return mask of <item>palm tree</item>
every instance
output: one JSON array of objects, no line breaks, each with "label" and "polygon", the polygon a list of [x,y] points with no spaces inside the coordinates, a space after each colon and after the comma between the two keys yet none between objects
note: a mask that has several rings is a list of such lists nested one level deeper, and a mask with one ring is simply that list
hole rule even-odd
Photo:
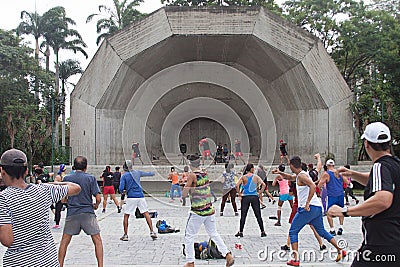
[{"label": "palm tree", "polygon": [[113,0],[114,5],[113,8],[108,7],[103,5],[99,5],[99,13],[93,14],[87,17],[86,23],[88,23],[96,16],[102,16],[97,22],[97,32],[99,35],[96,41],[97,46],[101,41],[101,40],[107,37],[113,33],[125,27],[138,20],[145,15],[141,13],[135,8],[143,2],[143,0],[121,0]]},{"label": "palm tree", "polygon": [[[87,47],[80,34],[75,30],[69,28],[69,25],[76,25],[75,21],[67,17],[64,7],[55,7],[44,14],[43,16],[46,22],[45,26],[43,31],[45,40],[42,44],[42,46],[49,46],[52,48],[56,58],[56,62],[55,66],[56,70],[55,77],[55,82],[56,94],[59,95],[59,53],[62,49],[75,51],[75,53],[79,52],[83,54],[87,59],[89,57],[83,48]],[[58,145],[58,136],[59,122],[56,118],[55,125],[55,139]],[[65,128],[65,125],[62,126]]]},{"label": "palm tree", "polygon": [[61,62],[59,66],[59,78],[61,81],[61,87],[62,107],[61,111],[62,117],[62,147],[65,147],[65,136],[66,138],[65,129],[66,120],[65,115],[65,106],[66,90],[67,81],[70,77],[74,75],[83,73],[83,71],[80,65],[80,62],[75,60],[69,59],[68,60]]}]

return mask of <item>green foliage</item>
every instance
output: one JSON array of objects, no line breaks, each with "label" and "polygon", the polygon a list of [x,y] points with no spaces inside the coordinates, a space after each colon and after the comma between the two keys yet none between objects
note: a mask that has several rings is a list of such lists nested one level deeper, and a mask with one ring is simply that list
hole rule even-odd
[{"label": "green foliage", "polygon": [[280,15],[282,11],[280,7],[276,4],[274,0],[161,0],[162,5],[164,3],[171,6],[200,6],[198,7],[205,6],[262,6]]},{"label": "green foliage", "polygon": [[107,37],[113,33],[126,27],[136,21],[144,17],[144,14],[140,13],[136,8],[144,1],[142,0],[113,0],[113,8],[103,5],[99,5],[99,13],[90,14],[87,18],[86,23],[88,23],[95,17],[100,17],[96,25],[97,32],[99,35],[96,41],[97,46],[101,41],[101,40]]},{"label": "green foliage", "polygon": [[2,97],[0,99],[0,120],[4,123],[0,130],[0,150],[3,151],[9,148],[14,147],[21,149],[26,152],[30,161],[35,160],[44,160],[49,158],[46,150],[41,148],[47,141],[49,134],[49,114],[45,103],[39,104],[32,92],[34,87],[37,87],[43,94],[44,101],[53,85],[51,75],[49,75],[38,66],[36,60],[31,55],[33,51],[19,42],[22,41],[11,32],[0,30],[0,88]]}]

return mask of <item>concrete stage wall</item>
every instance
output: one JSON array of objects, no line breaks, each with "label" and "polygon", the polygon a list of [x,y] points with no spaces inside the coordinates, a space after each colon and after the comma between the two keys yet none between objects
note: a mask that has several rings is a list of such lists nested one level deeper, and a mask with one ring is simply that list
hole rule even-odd
[{"label": "concrete stage wall", "polygon": [[261,7],[221,7],[209,8],[165,7],[104,40],[71,95],[71,136],[72,156],[83,155],[94,165],[118,164],[131,157],[131,142],[139,142],[143,160],[149,165],[153,156],[164,157],[172,164],[172,157],[179,155],[179,144],[188,143],[191,153],[198,152],[196,145],[202,135],[208,136],[210,141],[225,143],[232,149],[236,138],[242,141],[242,151],[263,162],[275,163],[279,162],[278,140],[283,139],[287,142],[289,155],[299,154],[306,162],[312,161],[313,154],[320,152],[323,156],[333,152],[339,165],[347,162],[347,149],[353,146],[352,118],[348,107],[351,99],[351,92],[331,59],[318,39]]}]

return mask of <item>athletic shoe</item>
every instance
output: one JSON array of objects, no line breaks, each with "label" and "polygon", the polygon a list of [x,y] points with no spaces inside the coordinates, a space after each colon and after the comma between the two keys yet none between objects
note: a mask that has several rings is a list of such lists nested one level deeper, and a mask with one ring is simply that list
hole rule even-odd
[{"label": "athletic shoe", "polygon": [[331,231],[329,232],[332,236],[336,236],[336,232],[335,231]]},{"label": "athletic shoe", "polygon": [[103,208],[102,213],[105,213],[107,211],[104,209]]},{"label": "athletic shoe", "polygon": [[56,229],[61,229],[61,226],[57,225],[55,225],[51,228]]},{"label": "athletic shoe", "polygon": [[266,237],[267,235],[265,231],[262,231],[261,233],[261,237]]},{"label": "athletic shoe", "polygon": [[357,205],[359,202],[359,200],[358,199],[355,200],[356,202]]},{"label": "athletic shoe", "polygon": [[322,251],[328,248],[323,244],[324,245],[320,246],[320,251]]},{"label": "athletic shoe", "polygon": [[266,205],[262,204],[261,206],[261,210],[262,209],[266,208]]},{"label": "athletic shoe", "polygon": [[241,232],[237,232],[235,235],[235,237],[243,237],[243,233]]},{"label": "athletic shoe", "polygon": [[290,247],[289,246],[285,244],[284,246],[281,246],[281,250],[286,251],[290,251]]},{"label": "athletic shoe", "polygon": [[151,231],[150,236],[153,240],[157,239],[157,234],[154,232],[152,232]]},{"label": "athletic shoe", "polygon": [[226,267],[229,267],[233,265],[235,261],[234,262],[234,258],[230,252],[228,253],[227,253],[225,257],[226,261]]},{"label": "athletic shoe", "polygon": [[277,222],[273,225],[277,226],[281,226],[281,223],[279,222]]},{"label": "athletic shoe", "polygon": [[343,229],[341,228],[339,228],[337,234],[338,235],[342,235],[343,231]]},{"label": "athletic shoe", "polygon": [[220,216],[223,216],[223,212],[220,212]]},{"label": "athletic shoe", "polygon": [[128,241],[128,235],[124,234],[120,239],[120,240],[124,241]]},{"label": "athletic shoe", "polygon": [[335,261],[338,262],[343,259],[343,258],[347,256],[347,252],[345,250],[341,250],[340,254],[339,252],[338,254]]},{"label": "athletic shoe", "polygon": [[300,261],[298,260],[291,260],[287,262],[287,265],[292,266],[300,266]]},{"label": "athletic shoe", "polygon": [[118,213],[121,213],[121,208],[119,207],[117,207]]},{"label": "athletic shoe", "polygon": [[273,200],[272,202],[273,206],[276,202],[276,200]]},{"label": "athletic shoe", "polygon": [[239,213],[237,212],[235,212],[235,216],[239,216]]}]

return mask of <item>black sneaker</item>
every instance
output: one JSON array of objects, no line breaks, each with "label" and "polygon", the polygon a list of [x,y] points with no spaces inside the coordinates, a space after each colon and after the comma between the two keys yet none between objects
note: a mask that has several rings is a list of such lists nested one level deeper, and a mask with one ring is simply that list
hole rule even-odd
[{"label": "black sneaker", "polygon": [[262,231],[261,233],[261,237],[266,237],[267,235],[265,231]]},{"label": "black sneaker", "polygon": [[124,241],[128,241],[128,235],[124,234],[120,239],[120,240]]},{"label": "black sneaker", "polygon": [[121,213],[121,208],[119,207],[117,207],[118,213]]},{"label": "black sneaker", "polygon": [[289,246],[285,244],[284,246],[281,246],[281,250],[286,251],[290,251],[290,247]]},{"label": "black sneaker", "polygon": [[359,204],[359,200],[357,198],[356,200],[356,204]]},{"label": "black sneaker", "polygon": [[103,208],[102,213],[105,213],[107,211],[104,209]]},{"label": "black sneaker", "polygon": [[329,232],[332,236],[336,236],[336,232],[335,231],[331,231]]},{"label": "black sneaker", "polygon": [[343,229],[341,228],[339,228],[337,234],[338,235],[342,235],[343,231]]},{"label": "black sneaker", "polygon": [[235,235],[235,237],[243,237],[243,232],[237,232]]},{"label": "black sneaker", "polygon": [[320,251],[322,251],[328,248],[323,244],[324,245],[320,246]]}]

